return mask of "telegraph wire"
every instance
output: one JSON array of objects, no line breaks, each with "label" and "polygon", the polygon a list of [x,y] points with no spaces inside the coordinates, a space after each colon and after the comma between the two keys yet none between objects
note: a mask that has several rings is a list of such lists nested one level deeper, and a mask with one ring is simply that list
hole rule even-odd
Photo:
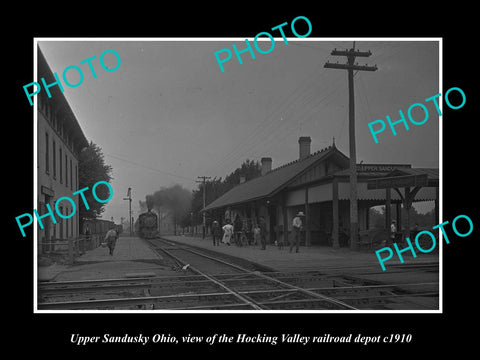
[{"label": "telegraph wire", "polygon": [[[297,125],[299,121],[304,119],[305,115],[309,112],[315,111],[316,108],[321,105],[325,106],[329,104],[333,99],[329,99],[332,95],[336,94],[339,90],[345,87],[344,83],[339,85],[339,86],[329,93],[325,95],[313,109],[307,109],[299,113],[294,122],[290,122],[286,121],[276,129],[276,131],[266,135],[262,142],[258,142],[246,151],[239,154],[232,162],[234,163],[244,156],[248,157],[256,152],[259,146],[263,146],[262,150],[266,150],[270,149],[273,141],[278,141],[279,136],[283,139],[286,138]],[[304,124],[311,122],[312,118],[304,122]],[[326,101],[331,100],[326,104],[322,104],[322,102]]]},{"label": "telegraph wire", "polygon": [[[287,96],[288,100],[279,107],[271,111],[253,130],[246,138],[240,142],[231,150],[215,165],[211,169],[212,173],[234,163],[243,157],[248,157],[255,153],[254,151],[260,144],[264,146],[270,142],[273,135],[278,136],[282,136],[285,130],[290,131],[293,125],[285,127],[291,117],[295,117],[294,127],[299,121],[303,124],[310,122],[312,119],[303,120],[307,118],[322,105],[325,106],[322,102],[327,100],[328,96],[338,92],[339,88],[327,94],[319,103],[308,109],[304,107],[309,104],[316,98],[325,94],[329,89],[325,88],[317,92],[312,87],[313,82],[319,80],[326,72],[322,71],[299,86]],[[403,44],[393,44],[390,41],[380,42],[378,49],[382,49],[381,54],[375,56],[375,60],[383,59],[392,57],[403,50]],[[267,133],[273,126],[277,126],[273,132]],[[340,131],[343,132],[343,123]],[[299,113],[295,110],[300,108]],[[330,42],[333,43],[343,43],[341,42]],[[372,42],[373,45],[379,42]],[[266,137],[266,140],[259,140]],[[322,49],[312,47],[319,50]],[[367,106],[369,108],[368,99]]]},{"label": "telegraph wire", "polygon": [[[269,136],[264,132],[266,131],[284,118],[288,118],[290,113],[303,104],[309,103],[312,99],[317,98],[319,94],[323,94],[330,89],[327,88],[323,89],[318,93],[307,93],[312,91],[312,89],[308,87],[312,84],[308,84],[304,89],[300,90],[303,85],[301,85],[294,90],[289,96],[289,101],[279,108],[270,113],[252,132],[245,140],[246,141],[240,143],[233,149],[219,162],[212,168],[212,172],[220,168],[222,168],[241,157],[250,150],[253,149],[251,147],[245,150],[241,150],[250,144],[254,147],[258,146],[258,141],[255,142],[256,138],[260,137]],[[317,81],[326,73],[323,71],[311,78],[309,82]],[[295,97],[291,97],[295,92],[299,92]],[[280,128],[286,123],[282,122]],[[278,132],[278,127],[274,132]],[[276,114],[276,116],[271,116]]]},{"label": "telegraph wire", "polygon": [[166,175],[179,178],[186,180],[193,181],[195,181],[195,179],[183,176],[158,169],[133,161],[122,158],[111,154],[105,153],[103,154],[106,156],[108,156],[115,159],[128,163],[147,169]]},{"label": "telegraph wire", "polygon": [[[255,128],[244,140],[240,142],[212,168],[212,171],[225,166],[236,152],[246,146],[257,137],[263,135],[263,131],[267,129],[271,124],[286,116],[280,116],[282,112],[284,113],[290,111],[291,106],[297,106],[299,105],[294,103],[310,90],[309,88],[314,82],[318,82],[322,76],[327,72],[323,71],[312,77],[308,76],[301,84],[287,96],[288,100],[281,105],[286,108],[282,110],[281,108],[271,111]],[[331,56],[327,55],[327,60]],[[297,93],[295,98],[292,97]],[[324,91],[329,89],[325,89]]]},{"label": "telegraph wire", "polygon": [[[325,106],[329,104],[334,100],[333,96],[345,87],[345,84],[338,79],[339,86],[334,89],[323,97],[319,101],[313,108],[301,110],[297,117],[295,118],[296,122],[285,122],[277,128],[275,132],[268,134],[262,142],[258,142],[246,151],[239,154],[231,161],[234,163],[243,157],[248,157],[254,154],[259,146],[263,146],[262,150],[267,150],[271,148],[273,140],[278,142],[279,138],[283,139],[286,138],[297,125],[299,120],[303,120],[309,117],[303,124],[307,124],[316,117],[310,117],[312,112],[316,111],[319,106]],[[312,98],[318,99],[318,94],[314,94]],[[323,102],[325,101],[329,101],[325,104]],[[308,101],[310,102],[314,99]]]},{"label": "telegraph wire", "polygon": [[[252,131],[250,134],[241,141],[222,158],[211,170],[212,172],[218,169],[231,162],[231,158],[236,155],[240,151],[251,143],[255,143],[256,138],[263,135],[263,132],[268,129],[273,122],[278,121],[280,114],[287,109],[281,109],[282,106],[291,106],[291,103],[301,96],[307,89],[310,84],[308,83],[302,82],[299,86],[290,93],[286,98],[290,100],[290,105],[288,101],[283,103],[280,108],[275,107]],[[292,99],[292,95],[300,91],[296,99]],[[310,82],[316,79],[316,77],[311,78],[310,74],[308,77]],[[307,87],[301,91],[300,89],[305,86]],[[322,73],[318,73],[317,77],[322,75]]]}]

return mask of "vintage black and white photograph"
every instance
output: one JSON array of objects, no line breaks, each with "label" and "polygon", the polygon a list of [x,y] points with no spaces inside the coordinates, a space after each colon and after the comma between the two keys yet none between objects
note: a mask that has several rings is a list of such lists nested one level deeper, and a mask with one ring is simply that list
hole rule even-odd
[{"label": "vintage black and white photograph", "polygon": [[[442,313],[442,253],[446,246],[441,229],[442,215],[442,111],[463,107],[465,95],[460,88],[442,88],[442,38],[309,38],[305,19],[297,19],[297,35],[285,26],[285,38],[278,31],[247,38],[35,38],[35,76],[25,89],[25,106],[32,106],[35,119],[34,200],[37,213],[17,218],[19,233],[30,230],[34,236],[34,312],[168,312],[237,312]],[[452,241],[468,232],[468,219],[451,219],[445,227]]]}]

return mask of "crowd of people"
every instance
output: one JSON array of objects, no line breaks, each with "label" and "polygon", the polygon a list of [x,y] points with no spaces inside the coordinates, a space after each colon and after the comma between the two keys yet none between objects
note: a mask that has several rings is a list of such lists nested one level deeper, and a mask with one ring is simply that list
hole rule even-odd
[{"label": "crowd of people", "polygon": [[[219,246],[221,243],[227,246],[233,245],[240,246],[259,245],[261,250],[265,250],[267,245],[267,225],[264,217],[260,216],[257,221],[246,218],[242,219],[237,213],[234,220],[227,218],[223,226],[216,219],[212,223],[212,238],[214,246]],[[296,252],[299,252],[299,248],[303,226],[303,212],[299,212],[294,218],[292,222],[293,234],[289,237],[290,253],[294,247]],[[275,242],[279,249],[283,249],[285,240],[281,239]]]}]

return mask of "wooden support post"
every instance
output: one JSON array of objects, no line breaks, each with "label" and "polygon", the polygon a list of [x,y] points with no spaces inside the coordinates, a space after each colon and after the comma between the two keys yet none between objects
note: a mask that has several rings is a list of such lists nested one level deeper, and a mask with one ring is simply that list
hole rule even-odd
[{"label": "wooden support post", "polygon": [[402,227],[402,218],[401,209],[402,211],[401,204],[403,203],[399,202],[396,205],[396,215],[397,227],[397,231],[401,231]]},{"label": "wooden support post", "polygon": [[369,213],[370,207],[367,207],[366,210],[366,225],[365,229],[368,230],[370,229],[370,225],[369,223],[370,219],[370,215]]},{"label": "wooden support post", "polygon": [[404,206],[405,206],[406,214],[406,224],[405,233],[404,231],[405,238],[410,237],[410,214],[412,205],[416,195],[421,188],[421,186],[417,186],[410,190],[410,187],[405,187]]},{"label": "wooden support post", "polygon": [[338,188],[338,179],[334,177],[332,184],[332,207],[333,227],[332,232],[333,244],[333,248],[337,249],[340,247],[339,242],[339,211]]},{"label": "wooden support post", "polygon": [[385,227],[389,233],[390,231],[390,226],[392,221],[391,216],[391,188],[386,188],[386,195],[385,214],[385,218],[386,222]]},{"label": "wooden support post", "polygon": [[283,226],[283,241],[285,246],[287,246],[289,242],[288,233],[288,217],[286,201],[286,193],[285,193],[282,200],[282,206]]},{"label": "wooden support post", "polygon": [[305,190],[305,227],[304,225],[305,233],[305,246],[309,246],[311,245],[311,241],[310,222],[310,217],[308,193],[308,187],[306,187]]},{"label": "wooden support post", "polygon": [[404,190],[405,197],[404,200],[404,204],[406,220],[406,223],[404,231],[404,238],[410,237],[410,214],[411,206],[413,201],[413,197],[409,187],[405,187]]}]

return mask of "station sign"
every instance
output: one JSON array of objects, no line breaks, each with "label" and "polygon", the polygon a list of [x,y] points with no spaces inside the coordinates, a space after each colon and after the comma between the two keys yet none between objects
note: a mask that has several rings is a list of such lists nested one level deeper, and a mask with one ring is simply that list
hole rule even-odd
[{"label": "station sign", "polygon": [[371,180],[367,181],[367,189],[376,189],[397,188],[404,187],[423,186],[427,186],[428,182],[428,178],[427,174],[423,174],[419,175],[415,175],[399,176],[388,177]]}]

